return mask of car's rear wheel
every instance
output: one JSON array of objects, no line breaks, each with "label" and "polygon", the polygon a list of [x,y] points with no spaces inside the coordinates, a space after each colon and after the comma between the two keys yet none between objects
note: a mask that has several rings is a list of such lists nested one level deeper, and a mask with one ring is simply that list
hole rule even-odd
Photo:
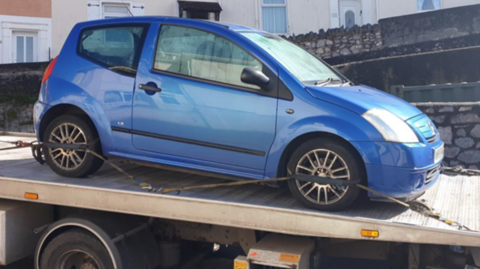
[{"label": "car's rear wheel", "polygon": [[[82,144],[89,145],[92,150],[98,153],[102,152],[97,133],[91,123],[82,117],[71,115],[64,115],[53,120],[47,127],[43,137],[45,142],[64,144]],[[52,148],[44,149],[46,162],[53,171],[60,175],[70,177],[83,177],[93,173],[99,169],[103,163],[102,160],[83,150]]]},{"label": "car's rear wheel", "polygon": [[[299,147],[292,155],[288,164],[288,170],[295,174],[301,174],[324,177],[343,180],[364,180],[364,170],[360,159],[347,144],[341,141],[333,139],[328,139],[318,138],[306,142]],[[358,197],[360,193],[359,188],[328,184],[320,184],[312,182],[305,182],[297,180],[291,180],[287,183],[293,196],[301,203],[310,208],[325,211],[338,211],[343,210],[350,206]]]}]

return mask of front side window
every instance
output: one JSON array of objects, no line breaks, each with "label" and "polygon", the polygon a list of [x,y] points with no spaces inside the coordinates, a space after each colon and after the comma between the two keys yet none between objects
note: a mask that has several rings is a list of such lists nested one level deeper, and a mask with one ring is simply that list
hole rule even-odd
[{"label": "front side window", "polygon": [[441,0],[417,0],[417,5],[418,11],[426,11],[437,10],[441,8]]},{"label": "front side window", "polygon": [[304,83],[314,83],[328,79],[339,80],[343,81],[344,79],[339,77],[332,69],[310,53],[291,43],[278,36],[266,33],[254,32],[243,32],[241,34],[253,42],[273,57],[283,66],[291,72],[296,78]]},{"label": "front side window", "polygon": [[259,70],[263,68],[262,64],[252,56],[238,46],[227,40],[211,33],[196,29],[177,26],[166,25],[161,28],[159,40],[156,51],[154,69],[196,78],[204,79],[216,82],[257,89],[258,87],[246,84],[241,81],[241,74],[244,68],[248,67],[252,67]]},{"label": "front side window", "polygon": [[118,27],[112,27],[89,29],[81,31],[78,53],[87,59],[106,67],[111,70],[129,75],[135,75],[138,65],[140,55],[148,26],[120,26]]},{"label": "front side window", "polygon": [[262,6],[262,22],[263,30],[269,32],[279,34],[285,34],[288,32],[287,25],[287,11],[286,0],[261,0]]}]

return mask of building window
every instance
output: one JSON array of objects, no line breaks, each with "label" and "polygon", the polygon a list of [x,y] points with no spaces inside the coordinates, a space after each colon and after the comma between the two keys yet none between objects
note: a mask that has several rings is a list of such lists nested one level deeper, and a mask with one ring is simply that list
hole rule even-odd
[{"label": "building window", "polygon": [[288,33],[287,15],[287,7],[286,0],[261,0],[262,6],[262,25],[264,30],[268,32],[280,34],[284,34]]},{"label": "building window", "polygon": [[353,11],[349,10],[345,13],[345,27],[349,29],[349,28],[353,27],[356,23],[355,13]]},{"label": "building window", "polygon": [[417,0],[417,5],[418,11],[428,11],[441,9],[441,0]]},{"label": "building window", "polygon": [[15,56],[14,62],[18,63],[35,62],[36,60],[36,41],[37,33],[13,32],[14,42],[14,58]]},{"label": "building window", "polygon": [[143,16],[145,15],[145,7],[144,3],[138,2],[117,1],[113,0],[97,1],[89,0],[87,6],[87,20],[94,20],[103,19],[124,17]]},{"label": "building window", "polygon": [[108,18],[128,17],[131,16],[129,9],[130,9],[130,5],[126,4],[103,4],[103,18],[107,19]]}]

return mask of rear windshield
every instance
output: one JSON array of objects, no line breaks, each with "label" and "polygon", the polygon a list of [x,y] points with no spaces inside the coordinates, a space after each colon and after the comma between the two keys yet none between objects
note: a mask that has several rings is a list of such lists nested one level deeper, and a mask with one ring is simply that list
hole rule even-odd
[{"label": "rear windshield", "polygon": [[124,26],[121,25],[117,26],[109,26],[92,28],[83,30],[80,35],[80,40],[78,48],[78,53],[85,58],[109,69],[127,75],[135,75],[138,65],[140,56],[148,28],[148,25],[132,25]]}]

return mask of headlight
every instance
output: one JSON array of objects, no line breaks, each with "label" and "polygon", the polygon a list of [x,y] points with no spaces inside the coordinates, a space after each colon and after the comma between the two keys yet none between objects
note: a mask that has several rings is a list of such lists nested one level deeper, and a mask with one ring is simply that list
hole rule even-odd
[{"label": "headlight", "polygon": [[386,141],[402,143],[417,143],[419,142],[418,138],[410,126],[398,117],[391,113],[385,110],[381,109],[371,109],[362,115],[365,119],[373,125],[382,135]]}]

